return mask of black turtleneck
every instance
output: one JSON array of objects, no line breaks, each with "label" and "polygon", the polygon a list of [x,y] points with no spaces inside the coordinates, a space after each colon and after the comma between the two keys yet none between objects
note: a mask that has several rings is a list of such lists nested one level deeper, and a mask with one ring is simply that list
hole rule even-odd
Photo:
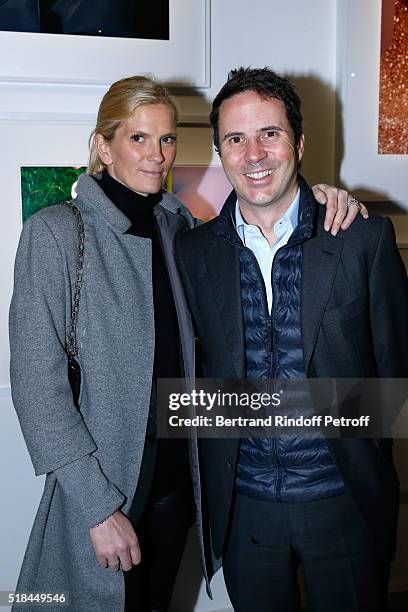
[{"label": "black turtleneck", "polygon": [[[162,192],[145,196],[136,193],[111,177],[105,169],[98,183],[106,195],[126,216],[133,223],[126,233],[136,236],[150,238],[152,242],[152,269],[155,334],[155,346],[153,376],[153,383],[159,378],[180,378],[182,373],[180,356],[181,352],[178,324],[174,300],[154,213],[154,208],[162,199]],[[186,500],[192,500],[191,483],[189,467],[188,441],[184,439],[157,439],[156,403],[151,401],[146,434],[147,438],[136,492],[129,512],[136,522],[140,519],[140,509],[146,505],[148,496],[164,497],[182,487],[187,487]]]},{"label": "black turtleneck", "polygon": [[181,376],[179,330],[173,295],[155,220],[154,208],[162,199],[162,192],[145,196],[140,195],[114,179],[113,179],[105,169],[98,183],[108,197],[126,216],[133,223],[126,233],[137,236],[152,239],[152,266],[155,333],[155,348],[153,378],[177,378]]}]

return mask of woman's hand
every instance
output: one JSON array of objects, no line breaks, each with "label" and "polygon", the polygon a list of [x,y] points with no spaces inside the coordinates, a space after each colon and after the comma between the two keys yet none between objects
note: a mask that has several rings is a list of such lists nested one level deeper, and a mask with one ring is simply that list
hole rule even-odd
[{"label": "woman's hand", "polygon": [[327,231],[331,230],[331,235],[336,235],[341,227],[343,231],[349,227],[359,212],[366,220],[369,216],[368,210],[362,203],[358,202],[345,190],[341,189],[325,184],[317,184],[312,187],[314,196],[319,203],[327,206],[326,214],[323,228]]},{"label": "woman's hand", "polygon": [[103,569],[108,567],[117,572],[120,568],[125,571],[129,571],[133,565],[138,565],[141,561],[141,553],[137,536],[129,519],[118,509],[102,523],[90,529],[90,538],[99,564]]}]

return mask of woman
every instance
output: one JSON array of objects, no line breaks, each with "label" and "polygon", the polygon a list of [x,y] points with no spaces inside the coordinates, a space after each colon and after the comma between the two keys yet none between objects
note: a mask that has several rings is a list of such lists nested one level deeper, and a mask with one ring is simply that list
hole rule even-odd
[{"label": "woman", "polygon": [[194,441],[158,440],[156,434],[155,379],[194,375],[193,329],[172,254],[175,235],[194,226],[193,217],[177,199],[162,190],[162,183],[175,160],[177,111],[165,88],[146,77],[133,77],[114,83],[101,102],[93,139],[88,174],[79,177],[75,206],[79,209],[85,228],[84,263],[76,335],[81,376],[79,410],[75,405],[67,374],[66,348],[74,294],[78,242],[75,216],[66,206],[58,205],[40,211],[25,224],[17,254],[14,291],[10,314],[11,376],[13,399],[36,474],[47,474],[45,487],[27,549],[17,589],[28,592],[69,593],[69,611],[118,612],[124,610],[167,610],[186,537],[195,512],[203,557],[197,447]]}]

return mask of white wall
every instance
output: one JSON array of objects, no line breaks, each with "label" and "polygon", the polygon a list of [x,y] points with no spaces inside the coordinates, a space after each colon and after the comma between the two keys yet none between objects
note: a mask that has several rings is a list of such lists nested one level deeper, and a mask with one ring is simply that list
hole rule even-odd
[{"label": "white wall", "polygon": [[335,66],[336,52],[336,0],[315,0],[306,3],[301,0],[254,0],[250,2],[242,0],[213,0],[212,35],[213,44],[212,63],[212,85],[209,96],[214,96],[225,81],[229,70],[240,65],[270,66],[277,71],[288,73],[294,77],[302,99],[306,138],[306,148],[303,167],[309,181],[333,181],[334,145],[334,94],[336,74]]},{"label": "white wall", "polygon": [[[18,177],[19,163],[42,164],[86,164],[86,143],[104,88],[91,86],[7,83],[0,83],[0,137],[2,144],[2,162],[0,166],[0,180],[2,187],[2,226],[0,238],[2,265],[0,280],[2,303],[0,310],[0,387],[0,412],[2,419],[0,430],[0,454],[2,503],[0,507],[0,590],[14,588],[25,546],[41,491],[42,481],[34,476],[9,396],[6,363],[8,358],[6,332],[7,305],[11,294],[12,264],[20,223],[20,207]],[[334,181],[334,128],[336,69],[336,0],[252,0],[212,0],[211,37],[211,89],[201,90],[202,99],[184,98],[181,110],[188,116],[207,112],[209,102],[226,79],[229,69],[241,65],[263,66],[268,64],[278,71],[289,72],[296,79],[303,102],[306,138],[306,152],[304,160],[304,173],[310,181]],[[218,575],[214,587],[215,600],[210,602],[201,588],[195,607],[197,611],[224,609],[229,605],[222,581]],[[183,594],[183,581],[179,581],[175,598],[179,610],[191,610]],[[199,158],[212,156],[206,136],[202,139],[198,131]],[[194,551],[189,551],[189,556],[185,559],[184,578],[194,566]],[[100,61],[109,62],[109,57],[103,57]]]}]

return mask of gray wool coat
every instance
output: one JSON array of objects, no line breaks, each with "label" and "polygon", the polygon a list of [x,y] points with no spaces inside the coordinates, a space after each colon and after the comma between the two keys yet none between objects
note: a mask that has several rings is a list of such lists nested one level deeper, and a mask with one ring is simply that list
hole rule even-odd
[{"label": "gray wool coat", "polygon": [[[70,612],[121,612],[124,607],[124,580],[122,571],[116,573],[98,566],[89,536],[89,530],[119,508],[126,514],[134,496],[141,464],[151,391],[154,351],[154,325],[150,239],[125,234],[132,223],[107,197],[90,175],[81,175],[78,182],[76,204],[82,215],[85,226],[84,270],[77,333],[82,380],[79,411],[75,408],[67,376],[66,339],[69,327],[77,247],[77,229],[73,213],[62,205],[52,206],[33,215],[25,224],[17,252],[14,290],[10,312],[11,380],[13,400],[36,474],[47,474],[44,491],[29,540],[17,587],[18,591],[43,592],[68,592]],[[156,215],[178,316],[185,375],[191,378],[194,372],[194,338],[192,325],[173,255],[174,237],[194,226],[193,217],[174,196],[165,193]],[[189,446],[197,509],[197,523],[200,547],[204,560],[197,444],[194,438]],[[51,612],[67,608],[47,604],[46,609]],[[39,610],[38,606],[23,605],[25,612]]]}]

